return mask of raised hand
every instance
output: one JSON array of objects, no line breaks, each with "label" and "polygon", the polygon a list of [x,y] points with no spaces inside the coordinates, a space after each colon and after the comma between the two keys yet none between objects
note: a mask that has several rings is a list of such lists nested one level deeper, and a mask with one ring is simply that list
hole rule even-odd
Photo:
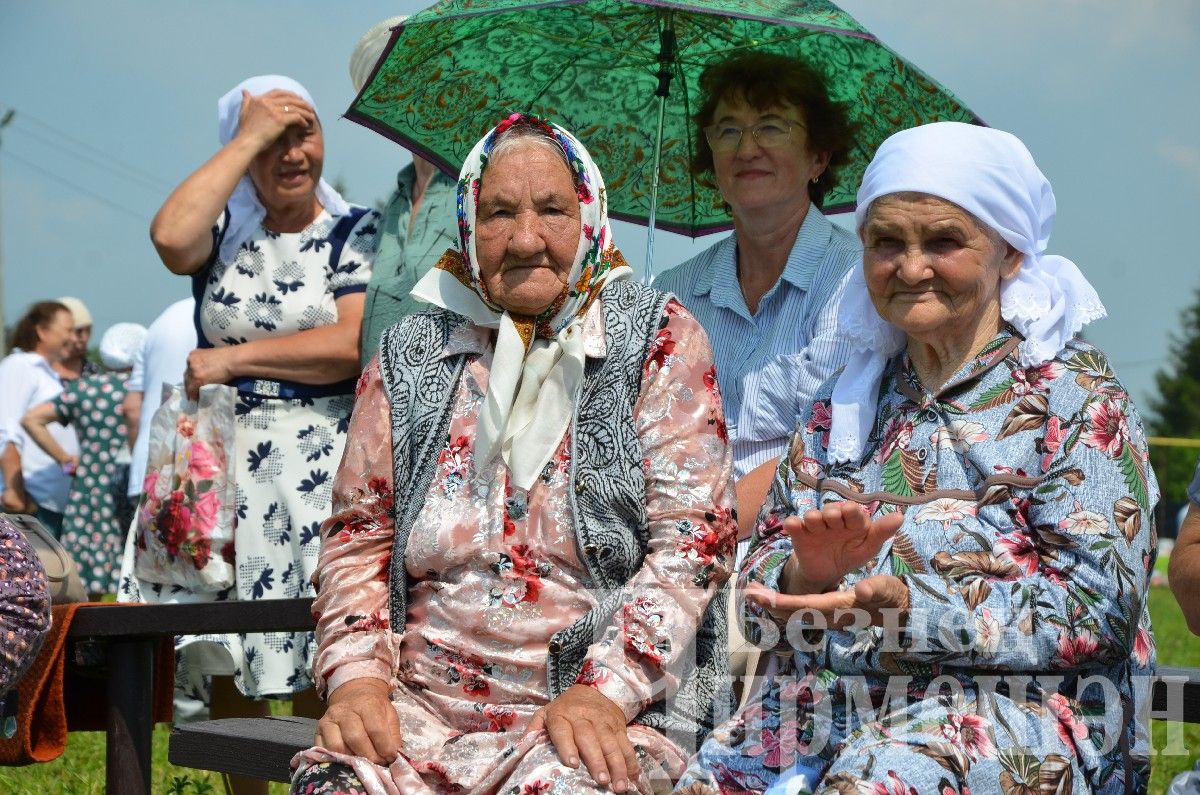
[{"label": "raised hand", "polygon": [[745,599],[762,607],[778,620],[785,621],[797,610],[804,608],[820,610],[831,621],[830,625],[847,623],[843,617],[834,617],[834,611],[857,606],[878,617],[880,610],[891,607],[906,608],[908,604],[908,589],[901,579],[889,576],[871,577],[859,584],[864,590],[829,593],[845,575],[859,568],[874,558],[887,540],[894,535],[903,522],[903,514],[897,511],[875,521],[859,504],[847,501],[826,504],[825,508],[808,510],[802,517],[792,516],[784,520],[784,528],[792,539],[793,551],[780,578],[778,592],[756,583],[747,588]]},{"label": "raised hand", "polygon": [[784,520],[784,528],[792,539],[793,550],[780,583],[782,590],[791,594],[824,592],[835,586],[846,574],[859,568],[874,558],[887,540],[893,536],[903,522],[903,513],[896,512],[874,521],[862,507],[854,502],[830,502],[822,508],[809,510],[801,517],[792,516]]},{"label": "raised hand", "polygon": [[315,126],[317,122],[315,110],[304,99],[293,93],[277,89],[258,96],[252,96],[244,89],[240,114],[238,136],[244,136],[256,142],[259,150],[265,149],[275,142],[289,126],[298,125],[305,127]]}]

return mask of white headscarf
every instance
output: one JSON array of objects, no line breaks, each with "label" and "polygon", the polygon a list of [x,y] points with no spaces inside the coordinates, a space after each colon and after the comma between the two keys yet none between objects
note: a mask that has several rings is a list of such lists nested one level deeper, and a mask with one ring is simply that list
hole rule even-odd
[{"label": "white headscarf", "polygon": [[[1001,314],[1024,338],[1018,349],[1018,361],[1027,368],[1054,358],[1083,326],[1107,315],[1100,298],[1072,261],[1045,253],[1057,209],[1052,189],[1022,142],[1008,132],[956,122],[939,122],[895,133],[882,144],[867,169],[857,196],[856,225],[861,231],[873,201],[888,194],[914,191],[944,199],[966,210],[1025,256],[1018,274],[1000,285]],[[874,421],[878,392],[887,360],[905,346],[905,335],[878,315],[867,290],[862,267],[849,278],[839,310],[839,331],[849,338],[853,353],[834,388],[829,454],[833,461],[858,461]]]},{"label": "white headscarf", "polygon": [[399,15],[384,20],[376,24],[366,31],[355,46],[352,52],[349,64],[349,72],[355,91],[360,93],[366,84],[391,37],[393,29],[404,24],[408,15]]},{"label": "white headscarf", "polygon": [[148,330],[139,324],[127,322],[113,324],[102,336],[99,347],[99,353],[103,364],[111,370],[126,370],[133,367],[135,357],[144,343]]},{"label": "white headscarf", "polygon": [[73,324],[76,329],[93,325],[93,319],[89,310],[82,300],[74,297],[65,296],[54,300],[67,307],[72,316]]},{"label": "white headscarf", "polygon": [[[221,260],[231,262],[241,245],[253,235],[266,216],[266,211],[259,199],[249,174],[242,176],[228,202],[230,217],[218,254]],[[316,110],[316,105],[305,88],[293,79],[278,75],[263,75],[245,79],[218,100],[218,128],[220,144],[224,146],[234,138],[239,128],[243,88],[253,96],[259,96],[272,90],[279,89],[297,94]],[[316,189],[316,197],[327,212],[335,217],[347,214],[351,208],[340,194],[322,178]]]},{"label": "white headscarf", "polygon": [[[509,467],[515,484],[528,491],[554,453],[569,426],[582,382],[585,360],[582,333],[583,318],[593,299],[609,281],[631,278],[632,272],[612,243],[607,214],[607,196],[600,171],[582,144],[563,128],[520,113],[512,115],[483,137],[466,158],[458,185],[459,256],[445,257],[415,285],[412,296],[461,315],[478,325],[498,330],[487,393],[476,430],[475,459],[480,468],[498,452]],[[516,122],[530,123],[541,128],[562,148],[571,167],[580,200],[581,235],[565,293],[538,318],[515,317],[488,299],[479,269],[476,245],[476,213],[481,179],[496,139]]]}]

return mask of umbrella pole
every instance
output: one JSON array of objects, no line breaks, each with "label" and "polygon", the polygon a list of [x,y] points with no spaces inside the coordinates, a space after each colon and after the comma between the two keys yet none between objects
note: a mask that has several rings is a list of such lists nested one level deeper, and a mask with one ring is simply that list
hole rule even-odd
[{"label": "umbrella pole", "polygon": [[655,136],[646,255],[646,269],[643,281],[646,285],[652,285],[654,280],[653,269],[653,242],[654,238],[660,162],[666,107],[670,84],[673,74],[671,68],[674,62],[676,41],[671,11],[666,11],[664,17],[664,26],[660,33],[660,51],[658,55],[659,70],[657,76],[659,81],[655,94],[659,99],[659,109],[657,127]]},{"label": "umbrella pole", "polygon": [[660,95],[657,131],[655,139],[648,231],[647,238],[645,284],[652,285],[654,280],[653,265],[653,248],[656,217],[656,206],[659,183],[659,170],[663,131],[665,121],[666,97]]}]

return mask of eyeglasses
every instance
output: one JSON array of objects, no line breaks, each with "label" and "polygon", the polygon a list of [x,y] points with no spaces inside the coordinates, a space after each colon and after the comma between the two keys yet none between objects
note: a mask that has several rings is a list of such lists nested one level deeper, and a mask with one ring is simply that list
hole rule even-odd
[{"label": "eyeglasses", "polygon": [[764,148],[775,148],[787,144],[791,139],[791,131],[793,127],[805,127],[800,122],[786,119],[766,119],[746,129],[730,123],[717,123],[702,129],[713,152],[729,152],[737,149],[745,132],[749,131],[758,145]]}]

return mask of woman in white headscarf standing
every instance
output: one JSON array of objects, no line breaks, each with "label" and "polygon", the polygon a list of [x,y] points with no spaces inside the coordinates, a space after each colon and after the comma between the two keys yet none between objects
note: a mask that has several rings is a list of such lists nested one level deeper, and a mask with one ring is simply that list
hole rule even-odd
[{"label": "woman in white headscarf standing", "polygon": [[777,656],[777,674],[739,715],[716,731],[694,759],[679,789],[690,794],[797,791],[918,793],[1145,792],[1149,771],[1148,727],[1141,716],[1155,659],[1145,595],[1153,556],[1153,508],[1159,496],[1137,410],[1101,351],[1074,335],[1106,313],[1096,293],[1072,261],[1045,253],[1055,215],[1054,192],[1019,139],[1003,131],[943,122],[897,133],[881,146],[863,178],[856,219],[865,254],[839,306],[839,325],[855,351],[844,371],[825,385],[790,445],[759,518],[741,578],[749,634],[771,646],[785,634],[793,649]]},{"label": "woman in white headscarf standing", "polygon": [[[218,101],[220,150],[181,184],[166,201],[151,224],[151,239],[168,270],[192,278],[199,346],[189,357],[184,385],[193,397],[203,384],[222,383],[237,387],[236,442],[239,527],[235,537],[237,585],[229,593],[204,595],[159,593],[141,595],[166,599],[205,598],[263,599],[312,595],[309,579],[316,562],[318,526],[328,515],[333,471],[343,448],[356,379],[363,294],[370,275],[376,243],[378,213],[348,203],[321,178],[324,156],[322,125],[311,97],[298,82],[282,76],[259,76],[240,83]],[[286,697],[311,688],[312,634],[269,633],[211,638],[221,650],[201,665],[195,655],[188,663],[212,673],[233,674],[238,690],[251,697]]]},{"label": "woman in white headscarf standing", "polygon": [[433,306],[390,327],[362,379],[347,448],[334,489],[334,515],[324,527],[318,573],[316,677],[330,705],[318,727],[316,747],[298,756],[293,792],[384,793],[643,792],[682,773],[687,748],[710,726],[727,693],[726,599],[714,598],[729,575],[734,538],[730,455],[708,341],[699,323],[668,295],[636,283],[610,235],[603,178],[586,150],[568,131],[529,116],[514,114],[480,140],[463,165],[458,188],[459,250],[449,250],[413,291]]}]

